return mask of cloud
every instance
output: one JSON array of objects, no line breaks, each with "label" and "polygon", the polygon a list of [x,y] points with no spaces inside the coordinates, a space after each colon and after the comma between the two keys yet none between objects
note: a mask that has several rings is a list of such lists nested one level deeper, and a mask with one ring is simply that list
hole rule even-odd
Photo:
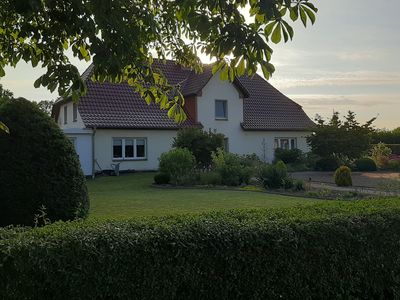
[{"label": "cloud", "polygon": [[336,57],[340,60],[345,61],[361,61],[376,60],[381,59],[382,55],[382,53],[381,52],[373,51],[361,51],[363,52],[356,50],[358,51],[346,51],[335,53]]},{"label": "cloud", "polygon": [[278,77],[272,78],[271,82],[279,89],[301,87],[331,86],[371,86],[394,85],[400,86],[400,72],[389,72],[367,71],[343,72],[326,72],[315,71],[307,73],[303,73],[302,78],[290,77]]},{"label": "cloud", "polygon": [[288,96],[298,102],[304,107],[309,108],[320,108],[325,109],[328,107],[336,107],[340,108],[345,107],[367,107],[372,108],[373,106],[382,108],[383,106],[387,106],[391,107],[400,105],[400,94],[396,94],[381,96],[383,95],[366,94],[344,95],[313,94],[303,94],[297,95],[293,94]]}]

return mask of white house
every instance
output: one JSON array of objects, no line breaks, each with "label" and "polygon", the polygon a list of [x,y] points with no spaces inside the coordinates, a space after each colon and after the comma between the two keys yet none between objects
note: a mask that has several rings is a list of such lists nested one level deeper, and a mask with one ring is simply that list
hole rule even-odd
[{"label": "white house", "polygon": [[274,149],[280,147],[289,149],[296,148],[307,151],[306,137],[309,133],[313,123],[303,111],[302,107],[285,96],[258,75],[250,78],[245,76],[236,78],[233,83],[220,80],[218,74],[212,76],[211,67],[206,65],[203,73],[197,74],[176,64],[172,61],[167,61],[166,64],[157,63],[171,84],[180,84],[186,102],[185,107],[188,118],[183,124],[177,124],[168,118],[166,112],[154,104],[149,105],[126,83],[116,84],[91,82],[90,77],[93,67],[89,67],[82,76],[88,87],[87,94],[80,99],[79,104],[74,104],[71,99],[58,100],[53,108],[53,116],[65,133],[74,143],[85,175],[92,175],[98,171],[111,169],[111,164],[120,163],[120,170],[154,170],[158,168],[158,159],[162,153],[169,150],[178,130],[184,127],[198,127],[224,134],[226,138],[226,146],[230,152],[241,154],[257,154],[260,158],[270,161],[274,158]]}]

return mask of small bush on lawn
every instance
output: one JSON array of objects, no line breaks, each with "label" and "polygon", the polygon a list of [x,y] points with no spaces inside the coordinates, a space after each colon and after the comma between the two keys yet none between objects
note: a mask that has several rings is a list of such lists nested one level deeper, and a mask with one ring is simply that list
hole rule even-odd
[{"label": "small bush on lawn", "polygon": [[383,168],[387,167],[389,159],[389,157],[392,153],[392,150],[383,143],[379,143],[375,145],[374,145],[371,150],[371,156],[374,161],[379,168]]},{"label": "small bush on lawn", "polygon": [[275,149],[275,160],[278,161],[282,161],[286,164],[294,164],[302,162],[303,156],[303,152],[299,149],[284,149],[279,148]]},{"label": "small bush on lawn", "polygon": [[191,152],[187,149],[176,148],[169,151],[161,154],[159,168],[160,173],[164,173],[170,175],[170,182],[174,184],[184,184],[192,180],[194,170],[196,163],[195,158]]},{"label": "small bush on lawn", "polygon": [[218,172],[214,171],[211,171],[207,172],[201,172],[200,175],[200,184],[205,185],[220,185],[222,181],[221,175]]},{"label": "small bush on lawn", "polygon": [[276,189],[282,187],[284,187],[285,183],[285,181],[288,177],[286,165],[281,161],[278,161],[276,164],[272,165],[265,165],[261,170],[260,175],[259,175],[264,187],[267,188],[272,189]]},{"label": "small bush on lawn", "polygon": [[335,171],[334,178],[336,185],[339,186],[345,187],[348,186],[352,186],[352,182],[351,171],[347,166],[341,166]]},{"label": "small bush on lawn", "polygon": [[336,158],[322,158],[317,161],[316,160],[315,169],[318,171],[332,171],[336,170],[339,166],[339,164]]},{"label": "small bush on lawn", "polygon": [[293,189],[296,191],[304,191],[305,189],[305,184],[303,180],[294,180]]},{"label": "small bush on lawn", "polygon": [[186,128],[178,131],[177,137],[174,138],[173,147],[178,148],[186,148],[192,152],[196,159],[197,164],[201,167],[210,167],[212,160],[211,154],[219,148],[223,148],[224,144],[224,135],[222,134],[204,131],[202,129],[194,128]]},{"label": "small bush on lawn", "polygon": [[168,184],[170,181],[170,175],[166,173],[163,173],[159,172],[154,176],[154,180],[155,184],[160,185],[164,184]]},{"label": "small bush on lawn", "polygon": [[71,220],[87,216],[89,208],[89,202],[85,178],[82,172],[74,147],[55,122],[35,104],[23,98],[8,100],[0,98],[0,114],[2,121],[10,128],[10,134],[4,134],[0,136],[0,227],[12,224],[17,224],[30,226],[34,225],[35,217],[41,210],[45,212],[47,219],[52,222],[59,220]]},{"label": "small bush on lawn", "polygon": [[220,176],[222,184],[230,186],[237,186],[244,183],[246,184],[250,181],[253,171],[251,167],[245,165],[246,159],[244,159],[238,155],[232,153],[226,152],[222,149],[218,149],[217,152],[212,154],[213,168]]},{"label": "small bush on lawn", "polygon": [[370,158],[366,157],[365,158],[361,158],[355,161],[356,169],[359,171],[375,171],[377,170],[377,166],[374,160]]},{"label": "small bush on lawn", "polygon": [[219,299],[396,299],[400,294],[399,276],[400,270],[400,216],[399,199],[339,203],[333,202],[284,210],[263,210],[218,212],[194,216],[181,216],[119,221],[98,221],[59,223],[10,236],[0,242],[0,299]]}]

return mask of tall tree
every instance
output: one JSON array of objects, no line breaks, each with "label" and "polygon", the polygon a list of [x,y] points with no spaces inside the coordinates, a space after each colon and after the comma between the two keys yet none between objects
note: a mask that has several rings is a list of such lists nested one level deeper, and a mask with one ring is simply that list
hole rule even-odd
[{"label": "tall tree", "polygon": [[[71,96],[76,100],[86,89],[77,68],[70,61],[66,54],[67,50],[80,60],[93,61],[94,65],[93,76],[95,80],[117,82],[126,81],[140,93],[148,103],[157,102],[164,109],[168,109],[168,115],[178,122],[186,119],[182,106],[184,100],[177,87],[171,86],[161,72],[152,65],[153,56],[161,59],[172,58],[182,65],[201,72],[202,67],[198,54],[203,53],[216,60],[213,73],[220,71],[221,78],[232,80],[238,75],[254,75],[259,65],[266,79],[273,73],[275,67],[271,64],[272,44],[293,39],[294,31],[289,22],[300,20],[306,26],[308,22],[314,23],[317,9],[309,0],[187,0],[170,1],[136,0],[1,0],[0,7],[0,77],[5,75],[4,65],[16,66],[21,59],[35,66],[39,64],[48,70],[34,82],[34,87],[45,86],[51,91],[58,89],[58,93],[63,96]],[[249,14],[251,18],[245,19],[244,14]],[[170,99],[166,95],[176,95]]]},{"label": "tall tree", "polygon": [[324,157],[329,157],[338,156],[347,157],[351,159],[359,158],[361,155],[369,150],[371,142],[371,134],[374,130],[372,124],[376,118],[373,118],[362,125],[356,120],[356,113],[349,111],[342,121],[338,112],[334,112],[328,123],[320,115],[315,118],[316,126],[312,135],[307,138],[307,141],[314,153]]},{"label": "tall tree", "polygon": [[51,115],[53,104],[54,106],[55,101],[53,100],[43,100],[37,103],[37,104],[42,111],[49,115]]},{"label": "tall tree", "polygon": [[[13,94],[12,92],[8,90],[3,88],[3,87],[0,83],[0,100],[5,99],[3,100],[8,100],[13,99]],[[2,117],[0,114],[0,133],[4,132],[9,133],[9,129],[2,121]]]}]

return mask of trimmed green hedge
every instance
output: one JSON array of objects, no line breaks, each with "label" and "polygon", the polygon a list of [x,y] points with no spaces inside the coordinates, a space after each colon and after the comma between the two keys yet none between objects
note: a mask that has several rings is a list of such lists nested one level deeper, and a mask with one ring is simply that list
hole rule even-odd
[{"label": "trimmed green hedge", "polygon": [[380,298],[391,299],[400,297],[400,199],[357,202],[335,202],[283,210],[236,211],[206,214],[198,216],[184,216],[116,221],[80,221],[59,223],[11,235],[0,240],[0,299],[278,299],[327,299]]}]

